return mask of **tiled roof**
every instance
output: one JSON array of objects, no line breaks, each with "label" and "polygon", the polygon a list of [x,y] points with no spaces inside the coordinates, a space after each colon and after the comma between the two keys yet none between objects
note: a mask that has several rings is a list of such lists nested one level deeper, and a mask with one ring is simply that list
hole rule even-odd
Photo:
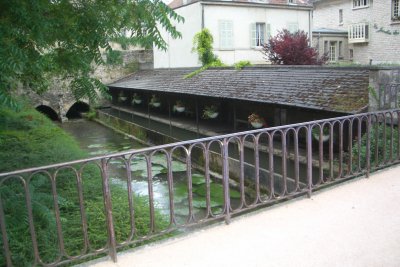
[{"label": "tiled roof", "polygon": [[185,1],[181,0],[173,0],[168,6],[173,9],[178,8],[185,5],[190,4],[197,2],[217,3],[220,2],[225,4],[232,3],[246,3],[267,4],[274,5],[297,6],[312,6],[311,0],[293,0],[294,3],[289,4],[287,0],[233,0],[229,1],[223,0],[189,0]]},{"label": "tiled roof", "polygon": [[315,28],[317,29],[313,29],[313,33],[318,33],[335,34],[345,34],[349,33],[345,30],[334,29],[326,28]]},{"label": "tiled roof", "polygon": [[337,112],[356,113],[368,106],[369,69],[351,68],[306,67],[251,67],[238,70],[227,68],[210,69],[202,72],[191,78],[184,78],[185,75],[193,71],[193,69],[164,69],[139,71],[130,76],[109,85],[109,87],[167,92],[230,99],[247,100],[267,103],[301,107]]}]

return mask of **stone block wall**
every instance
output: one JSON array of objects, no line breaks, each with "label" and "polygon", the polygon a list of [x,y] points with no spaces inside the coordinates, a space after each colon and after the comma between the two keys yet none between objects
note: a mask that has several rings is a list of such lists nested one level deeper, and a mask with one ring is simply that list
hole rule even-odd
[{"label": "stone block wall", "polygon": [[[315,3],[314,8],[313,20],[314,28],[327,28],[343,30],[348,30],[348,26],[355,23],[369,23],[370,31],[368,43],[349,44],[349,49],[353,49],[353,62],[363,64],[370,64],[393,63],[400,64],[400,21],[392,21],[391,16],[391,10],[392,0],[382,0],[376,1],[370,0],[369,7],[353,9],[352,0],[323,0]],[[339,9],[343,9],[343,23],[339,24]]]},{"label": "stone block wall", "polygon": [[370,71],[369,94],[369,111],[373,111],[400,108],[400,67],[397,68],[372,68]]},{"label": "stone block wall", "polygon": [[[109,65],[96,66],[92,77],[95,77],[105,84],[107,84],[124,77],[140,69],[153,69],[153,50],[139,50],[121,50],[123,62],[122,65],[113,66]],[[67,121],[66,114],[73,104],[77,102],[69,89],[70,81],[64,80],[54,79],[51,83],[49,90],[43,94],[39,95],[30,90],[25,90],[21,87],[18,93],[20,95],[25,95],[31,102],[32,106],[36,107],[42,105],[47,106],[54,110],[58,115],[60,121]],[[89,103],[84,98],[81,102]],[[106,57],[104,54],[104,58],[106,61]]]}]

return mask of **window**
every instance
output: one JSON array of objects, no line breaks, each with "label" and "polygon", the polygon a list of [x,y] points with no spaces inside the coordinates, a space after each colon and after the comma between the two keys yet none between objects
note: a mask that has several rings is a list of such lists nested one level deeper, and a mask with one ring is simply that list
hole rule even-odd
[{"label": "window", "polygon": [[339,24],[343,24],[343,9],[339,9]]},{"label": "window", "polygon": [[348,35],[349,41],[349,43],[361,43],[368,42],[369,40],[369,25],[366,23],[359,23],[355,24],[349,25]]},{"label": "window", "polygon": [[330,52],[328,50],[329,44],[329,42],[328,41],[324,41],[324,55],[326,55]]},{"label": "window", "polygon": [[354,54],[353,49],[350,49],[349,52],[349,56],[350,60],[353,60]]},{"label": "window", "polygon": [[298,23],[288,23],[288,27],[287,28],[289,32],[294,33],[298,31],[299,30]]},{"label": "window", "polygon": [[392,20],[400,20],[400,0],[392,0]]},{"label": "window", "polygon": [[340,41],[338,43],[338,59],[343,59],[343,43],[344,42]]},{"label": "window", "polygon": [[329,51],[329,60],[333,62],[337,60],[336,42],[330,42]]},{"label": "window", "polygon": [[368,7],[369,5],[369,0],[353,0],[353,8],[355,8]]},{"label": "window", "polygon": [[290,4],[294,4],[294,0],[288,0],[289,5]]},{"label": "window", "polygon": [[220,45],[220,49],[233,49],[234,45],[233,38],[233,22],[228,20],[220,20],[219,23],[219,31]]},{"label": "window", "polygon": [[251,46],[254,47],[260,47],[264,45],[265,41],[266,32],[265,29],[265,23],[254,23],[253,25],[252,23],[251,36]]}]

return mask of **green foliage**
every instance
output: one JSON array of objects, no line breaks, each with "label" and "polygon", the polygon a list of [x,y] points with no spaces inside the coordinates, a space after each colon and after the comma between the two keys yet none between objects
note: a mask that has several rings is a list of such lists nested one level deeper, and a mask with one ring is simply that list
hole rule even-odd
[{"label": "green foliage", "polygon": [[117,65],[121,65],[123,62],[122,54],[121,51],[115,50],[109,50],[106,55],[107,61],[107,65],[115,66]]},{"label": "green foliage", "polygon": [[236,70],[240,70],[247,66],[251,66],[252,64],[251,65],[250,61],[240,61],[236,63],[235,62],[234,66]]},{"label": "green foliage", "polygon": [[139,70],[139,62],[137,61],[133,61],[128,63],[127,63],[124,68],[124,72],[127,74],[133,73],[134,72],[138,70]]},{"label": "green foliage", "polygon": [[[374,125],[370,130],[370,149],[371,161],[370,159],[371,166],[380,164],[384,163],[384,156],[386,160],[390,159],[390,150],[392,149],[394,158],[395,156],[396,158],[398,151],[399,129],[395,126],[392,131],[389,125],[386,126],[386,131],[384,125]],[[366,161],[367,149],[367,134],[364,134],[361,139],[361,145],[359,150],[358,145],[358,141],[356,140],[353,141],[353,145],[352,152],[353,162],[356,162],[358,159],[359,154],[360,156],[361,164],[360,168],[365,168],[367,160]],[[378,155],[378,162],[375,158],[376,152]],[[391,136],[393,133],[393,143],[391,143]],[[384,140],[386,136],[386,141]]]},{"label": "green foliage", "polygon": [[72,1],[60,0],[52,1],[44,0],[28,1],[0,1],[0,8],[0,72],[0,105],[16,108],[17,104],[12,97],[12,93],[19,87],[41,93],[48,89],[50,80],[55,77],[63,80],[72,81],[74,90],[80,92],[74,96],[81,98],[88,97],[93,103],[99,96],[92,87],[99,89],[100,95],[105,93],[99,80],[92,81],[88,78],[92,71],[94,65],[100,65],[105,63],[101,56],[101,50],[112,51],[109,42],[113,41],[122,43],[126,45],[139,45],[143,47],[152,47],[153,43],[157,48],[166,49],[166,44],[161,35],[160,29],[164,28],[174,38],[182,37],[170,20],[182,23],[183,19],[160,0],[120,1],[98,1],[76,0]]},{"label": "green foliage", "polygon": [[[0,108],[0,172],[61,162],[87,157],[86,153],[82,151],[73,139],[43,115],[35,111],[22,106],[22,111],[18,113],[4,107]],[[30,236],[24,188],[22,182],[16,179],[12,179],[0,185],[0,194],[5,214],[8,238],[12,255],[12,261],[15,266],[30,266],[33,261],[33,251]],[[59,253],[54,206],[50,178],[44,173],[36,173],[26,185],[31,195],[33,217],[41,258],[46,262],[54,261]],[[76,255],[80,253],[84,246],[79,205],[79,196],[76,184],[76,175],[71,170],[60,170],[57,176],[57,202],[59,206],[62,227],[66,251],[71,255]],[[82,177],[85,215],[87,219],[89,240],[92,247],[98,249],[106,244],[107,236],[104,207],[102,192],[102,182],[99,168],[94,164],[90,164],[82,169]],[[129,206],[126,185],[111,180],[110,186],[112,194],[113,214],[117,241],[121,242],[128,237],[130,232],[129,213]],[[149,232],[149,205],[146,197],[134,196],[135,224],[135,236],[143,236]],[[168,223],[156,210],[157,227],[164,229]],[[0,253],[0,266],[5,266],[4,254]],[[2,238],[0,232],[0,247],[2,247]]]},{"label": "green foliage", "polygon": [[209,30],[205,28],[204,28],[194,36],[193,41],[193,46],[192,51],[197,53],[200,61],[201,61],[202,65],[205,66],[212,64],[213,62],[217,60],[216,54],[215,56],[212,51],[213,49],[212,44],[213,46],[213,37]]},{"label": "green foliage", "polygon": [[94,109],[90,109],[88,113],[86,114],[86,118],[89,120],[94,120],[96,118],[97,114],[96,110]]},{"label": "green foliage", "polygon": [[375,88],[370,85],[368,87],[369,92],[372,96],[376,102],[379,102],[379,98],[375,89]]},{"label": "green foliage", "polygon": [[188,74],[183,77],[186,78],[191,78],[200,73],[206,70],[211,67],[221,67],[226,66],[217,56],[213,54],[212,49],[213,51],[213,37],[208,29],[204,28],[194,36],[193,41],[193,45],[192,52],[197,52],[199,59],[202,64],[201,68]]},{"label": "green foliage", "polygon": [[215,67],[223,67],[227,66],[219,59],[217,59],[211,63],[196,70],[184,76],[184,79],[191,78],[204,71],[210,68]]}]

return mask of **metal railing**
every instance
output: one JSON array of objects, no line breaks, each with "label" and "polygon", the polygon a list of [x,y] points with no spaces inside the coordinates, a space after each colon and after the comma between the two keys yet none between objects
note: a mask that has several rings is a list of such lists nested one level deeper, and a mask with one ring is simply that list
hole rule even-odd
[{"label": "metal railing", "polygon": [[[54,266],[77,261],[106,252],[113,261],[117,261],[117,250],[190,226],[197,225],[220,219],[229,222],[231,216],[279,201],[301,195],[311,196],[312,192],[328,185],[361,175],[369,176],[369,172],[400,162],[400,109],[361,114],[218,136],[128,151],[81,160],[0,174],[0,189],[9,186],[23,197],[26,214],[26,236],[32,248],[32,265]],[[54,230],[56,254],[50,257],[42,249],[41,240],[37,233],[37,214],[33,181],[40,178],[47,181],[52,201],[49,216],[54,218]],[[0,223],[4,260],[7,266],[19,265],[14,258],[16,252],[9,237],[12,226],[8,222],[13,211],[6,207],[8,196],[0,190]],[[64,206],[75,206],[80,231],[72,233],[81,239],[80,250],[71,252],[65,221],[70,214],[64,214]],[[124,189],[127,208],[121,212],[127,222],[123,225],[119,216],[116,220],[117,213],[112,191],[116,184]],[[92,223],[98,217],[104,218],[103,228],[106,238],[102,247],[93,246]],[[92,165],[102,190],[97,193],[98,199],[87,199],[91,189],[85,185],[88,178],[87,170]],[[74,189],[74,201],[62,198],[61,193],[70,181]],[[136,202],[139,196],[145,199],[145,213],[147,218],[139,217]],[[93,217],[90,201],[102,201],[105,208]],[[160,198],[157,189],[160,184],[164,184],[165,194]],[[146,230],[138,230],[139,221],[145,221]],[[129,230],[125,237],[120,234],[121,225]]]}]

